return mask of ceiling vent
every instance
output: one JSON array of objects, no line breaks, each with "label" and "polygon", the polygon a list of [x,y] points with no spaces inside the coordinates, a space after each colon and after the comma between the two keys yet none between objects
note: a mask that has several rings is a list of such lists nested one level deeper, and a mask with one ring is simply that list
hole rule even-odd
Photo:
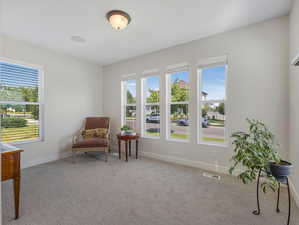
[{"label": "ceiling vent", "polygon": [[292,65],[297,66],[299,66],[299,54],[293,59],[292,64]]}]

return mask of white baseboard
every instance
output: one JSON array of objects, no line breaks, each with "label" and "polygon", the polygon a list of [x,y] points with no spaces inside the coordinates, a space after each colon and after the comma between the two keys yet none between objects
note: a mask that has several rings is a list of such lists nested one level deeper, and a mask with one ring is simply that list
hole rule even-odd
[{"label": "white baseboard", "polygon": [[291,180],[289,180],[289,183],[292,196],[298,208],[299,208],[299,194],[296,189],[295,186]]},{"label": "white baseboard", "polygon": [[193,167],[201,169],[218,173],[223,174],[229,174],[229,169],[228,167],[212,164],[201,161],[199,161],[184,159],[172,156],[163,155],[155,153],[147,152],[141,152],[140,154],[145,157],[147,157],[155,159],[173,163],[179,164],[181,165]]},{"label": "white baseboard", "polygon": [[55,161],[72,156],[70,152],[66,152],[62,154],[57,154],[50,155],[46,157],[40,158],[30,161],[26,161],[21,164],[22,169],[23,169],[35,166],[46,163],[53,161]]}]

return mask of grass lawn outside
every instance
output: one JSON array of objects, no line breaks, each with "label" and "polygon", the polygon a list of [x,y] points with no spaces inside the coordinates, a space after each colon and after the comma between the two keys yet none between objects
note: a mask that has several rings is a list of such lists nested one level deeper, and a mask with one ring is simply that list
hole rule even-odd
[{"label": "grass lawn outside", "polygon": [[146,131],[146,135],[149,136],[156,136],[156,137],[160,136],[160,133],[158,132],[152,132]]},{"label": "grass lawn outside", "polygon": [[134,117],[126,117],[125,120],[136,120],[136,118]]},{"label": "grass lawn outside", "polygon": [[35,124],[29,124],[25,127],[15,128],[1,128],[1,133],[0,138],[2,142],[14,142],[22,140],[28,140],[35,139],[39,137],[39,125]]},{"label": "grass lawn outside", "polygon": [[171,138],[176,139],[181,139],[185,140],[188,139],[188,135],[187,134],[183,134],[173,133],[170,135]]},{"label": "grass lawn outside", "polygon": [[211,119],[213,120],[209,120],[209,125],[211,126],[220,127],[224,127],[224,120],[215,120]]}]

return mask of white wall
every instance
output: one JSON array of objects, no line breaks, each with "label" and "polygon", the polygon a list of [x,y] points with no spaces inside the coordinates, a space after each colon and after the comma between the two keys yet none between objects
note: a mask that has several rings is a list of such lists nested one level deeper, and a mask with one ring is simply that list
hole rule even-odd
[{"label": "white wall", "polygon": [[[289,158],[295,166],[293,169],[292,181],[295,188],[297,192],[297,200],[299,205],[299,162],[299,106],[298,102],[299,96],[299,67],[290,66],[290,133],[290,149]],[[295,56],[295,55],[299,53],[299,0],[294,0],[292,10],[290,16],[290,62]]]},{"label": "white wall", "polygon": [[[0,57],[1,57],[3,53],[2,46],[2,37],[0,34]],[[0,225],[2,224],[2,204],[0,204]],[[0,154],[0,167],[2,162],[1,156],[2,158],[2,155]],[[0,194],[0,203],[2,203],[2,194]],[[2,193],[1,189],[2,187],[2,185],[0,185],[0,193]],[[0,27],[1,25],[1,20],[0,22]]]},{"label": "white wall", "polygon": [[3,39],[1,35],[0,36],[0,56],[4,55],[3,54],[3,43],[2,45]]},{"label": "white wall", "polygon": [[94,64],[68,56],[62,55],[43,48],[32,45],[22,41],[18,41],[3,35],[3,57],[11,59],[44,66],[44,92],[45,96],[44,101],[45,105],[44,118],[44,125],[45,141],[20,145],[25,151],[22,155],[22,166],[26,167],[53,160],[66,156],[70,151],[71,142],[73,133],[77,131],[80,127],[84,118],[88,116],[102,115],[102,71],[100,67]]},{"label": "white wall", "polygon": [[[103,67],[104,81],[104,92],[105,96],[103,108],[105,115],[112,117],[112,130],[114,134],[119,131],[121,120],[121,95],[120,86],[122,75],[134,73],[141,74],[144,70],[159,69],[164,78],[165,66],[184,62],[188,62],[191,66],[191,117],[193,117],[191,128],[191,140],[189,144],[165,141],[165,125],[162,120],[162,136],[161,140],[143,139],[141,143],[141,150],[149,155],[168,160],[210,169],[225,171],[229,165],[229,159],[232,154],[231,145],[225,148],[212,146],[200,145],[196,144],[196,71],[197,60],[213,57],[228,55],[229,66],[228,81],[228,101],[227,108],[228,130],[229,134],[239,129],[245,129],[246,125],[245,121],[246,117],[264,121],[276,135],[281,145],[280,151],[285,158],[288,151],[288,97],[288,75],[289,71],[288,60],[289,28],[288,17],[282,17],[203,39],[202,39],[131,59],[118,63]],[[165,111],[164,101],[161,111],[162,115]]]}]

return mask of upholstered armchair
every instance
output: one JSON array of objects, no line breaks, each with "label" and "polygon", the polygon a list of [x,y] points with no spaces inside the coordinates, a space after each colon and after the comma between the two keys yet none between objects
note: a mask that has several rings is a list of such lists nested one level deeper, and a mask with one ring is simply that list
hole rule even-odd
[{"label": "upholstered armchair", "polygon": [[[72,153],[73,157],[73,162],[75,162],[75,157],[77,152],[104,152],[105,154],[105,161],[107,162],[109,148],[110,130],[110,119],[107,117],[90,117],[86,118],[85,123],[79,133],[73,137]],[[104,131],[105,133],[102,132]]]}]

